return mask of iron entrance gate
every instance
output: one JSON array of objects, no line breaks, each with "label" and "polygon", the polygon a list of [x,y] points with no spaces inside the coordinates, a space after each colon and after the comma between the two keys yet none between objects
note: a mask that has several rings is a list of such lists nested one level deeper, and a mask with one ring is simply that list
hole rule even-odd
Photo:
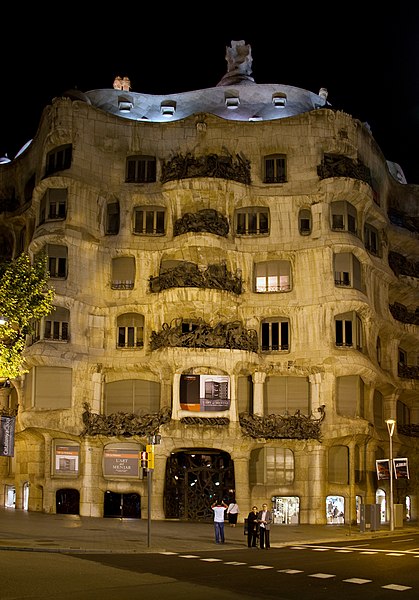
[{"label": "iron entrance gate", "polygon": [[211,505],[216,499],[224,499],[227,505],[235,492],[234,465],[228,453],[210,449],[187,449],[173,454],[167,459],[164,501],[165,517],[199,521],[213,521],[213,513]]}]

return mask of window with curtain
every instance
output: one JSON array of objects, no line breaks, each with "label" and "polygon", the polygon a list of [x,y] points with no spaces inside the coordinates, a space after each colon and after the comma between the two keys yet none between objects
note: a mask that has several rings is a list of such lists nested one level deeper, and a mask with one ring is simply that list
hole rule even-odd
[{"label": "window with curtain", "polygon": [[119,412],[131,413],[140,416],[146,414],[158,412],[160,407],[160,383],[151,380],[131,379],[127,379],[108,383],[105,386],[105,392],[104,411],[106,415]]},{"label": "window with curtain", "polygon": [[25,396],[27,401],[31,397],[31,407],[47,410],[67,409],[72,407],[72,369],[63,367],[50,367],[38,366],[31,369],[25,378],[25,386],[27,393]]},{"label": "window with curtain", "polygon": [[294,415],[297,410],[306,415],[310,414],[311,410],[310,403],[310,385],[307,377],[279,376],[271,376],[266,378],[264,385],[264,415],[275,414],[287,414]]},{"label": "window with curtain", "polygon": [[347,446],[339,445],[329,448],[328,457],[328,483],[344,484],[347,485],[349,482],[349,449]]},{"label": "window with curtain", "polygon": [[124,257],[116,257],[112,258],[111,289],[133,289],[135,280],[135,258],[131,256],[126,256]]},{"label": "window with curtain", "polygon": [[293,483],[294,479],[294,456],[293,451],[287,448],[265,447],[265,484],[274,484],[287,485]]},{"label": "window with curtain", "polygon": [[350,375],[346,376],[337,377],[336,382],[336,410],[339,415],[353,418],[357,417],[364,418],[364,396],[365,392],[364,387],[364,383],[362,379],[359,375]]},{"label": "window with curtain", "polygon": [[291,268],[289,260],[274,260],[256,263],[254,268],[255,272],[254,277],[255,291],[260,293],[273,292],[287,292],[291,290]]},{"label": "window with curtain", "polygon": [[384,413],[384,400],[383,396],[380,391],[374,389],[373,404],[373,409],[374,423],[375,427],[380,428],[385,428]]}]

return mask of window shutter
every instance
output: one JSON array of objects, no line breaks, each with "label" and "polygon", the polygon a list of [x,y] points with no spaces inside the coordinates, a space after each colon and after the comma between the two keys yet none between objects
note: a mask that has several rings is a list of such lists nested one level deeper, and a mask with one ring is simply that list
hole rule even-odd
[{"label": "window shutter", "polygon": [[337,413],[343,416],[354,417],[356,416],[356,411],[358,402],[359,390],[359,378],[358,374],[353,376],[344,376],[337,378],[337,384],[336,405]]},{"label": "window shutter", "polygon": [[72,371],[70,368],[58,367],[36,367],[35,374],[35,408],[54,409],[58,409],[71,408],[72,392]]}]

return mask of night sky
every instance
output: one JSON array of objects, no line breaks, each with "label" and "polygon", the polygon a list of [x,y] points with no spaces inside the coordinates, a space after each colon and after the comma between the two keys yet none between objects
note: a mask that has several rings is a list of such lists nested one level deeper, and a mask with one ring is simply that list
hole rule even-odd
[{"label": "night sky", "polygon": [[295,8],[282,8],[279,3],[268,13],[269,4],[199,3],[186,10],[167,2],[155,3],[154,12],[142,4],[121,4],[120,12],[115,11],[116,5],[98,4],[93,17],[86,10],[92,3],[63,5],[58,14],[56,3],[51,5],[54,18],[43,8],[11,9],[8,16],[2,16],[1,34],[2,44],[0,101],[0,156],[14,157],[20,148],[35,135],[43,109],[53,98],[70,89],[87,91],[112,87],[115,76],[129,76],[133,92],[167,94],[214,87],[226,72],[225,48],[234,40],[243,40],[252,47],[252,75],[257,83],[278,83],[302,88],[317,93],[322,86],[328,89],[328,100],[333,107],[369,124],[373,135],[385,157],[401,166],[409,183],[419,183],[419,8],[410,8],[410,2],[400,2],[388,12],[378,12],[385,5],[366,1],[362,3],[316,3],[308,8],[294,4]]}]

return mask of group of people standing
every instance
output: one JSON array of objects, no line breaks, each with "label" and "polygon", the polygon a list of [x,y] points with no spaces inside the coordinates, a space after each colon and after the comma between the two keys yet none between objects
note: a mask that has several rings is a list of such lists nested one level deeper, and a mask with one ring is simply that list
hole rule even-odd
[{"label": "group of people standing", "polygon": [[[257,506],[253,506],[247,518],[247,539],[249,548],[258,548],[258,539],[260,549],[270,549],[270,527],[273,521],[272,517],[272,513],[268,508],[267,504],[262,504],[262,509],[259,511]],[[215,542],[223,544],[225,541],[224,530],[225,512],[227,510],[227,515],[230,526],[235,527],[237,523],[238,515],[240,511],[237,504],[234,500],[228,505],[223,501],[218,501],[213,503],[211,507],[214,512],[214,520]]]},{"label": "group of people standing", "polygon": [[272,523],[272,512],[268,508],[267,504],[262,504],[262,510],[259,511],[257,506],[253,506],[251,511],[249,513],[247,520],[247,526],[248,548],[254,548],[258,547],[258,538],[261,549],[270,549],[270,527]]}]

